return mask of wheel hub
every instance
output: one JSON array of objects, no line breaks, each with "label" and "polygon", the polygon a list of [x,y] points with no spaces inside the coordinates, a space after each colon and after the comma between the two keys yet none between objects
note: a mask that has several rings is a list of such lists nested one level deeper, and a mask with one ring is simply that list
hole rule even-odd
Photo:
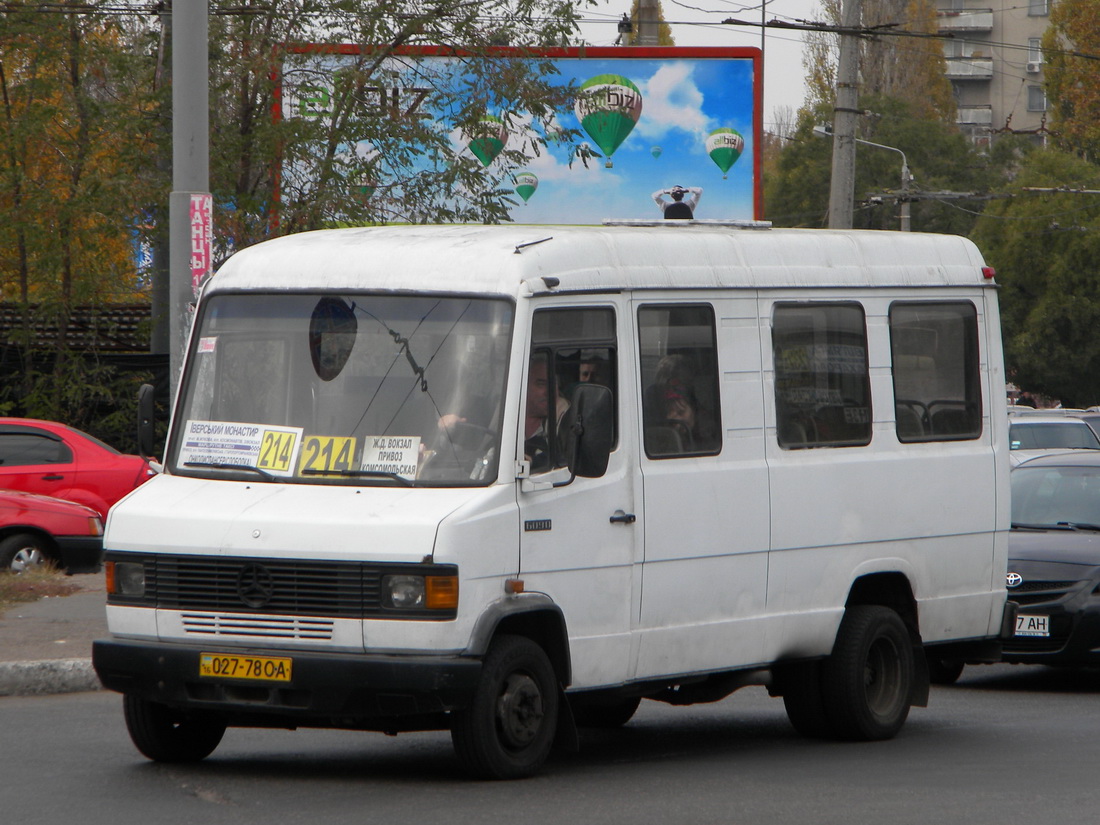
[{"label": "wheel hub", "polygon": [[544,710],[541,692],[535,680],[525,674],[512,674],[506,681],[497,702],[497,719],[503,740],[509,747],[518,748],[525,746],[532,742],[538,734],[544,717]]},{"label": "wheel hub", "polygon": [[11,570],[17,573],[43,565],[46,559],[42,552],[37,547],[28,547],[22,548],[16,552],[11,562]]}]

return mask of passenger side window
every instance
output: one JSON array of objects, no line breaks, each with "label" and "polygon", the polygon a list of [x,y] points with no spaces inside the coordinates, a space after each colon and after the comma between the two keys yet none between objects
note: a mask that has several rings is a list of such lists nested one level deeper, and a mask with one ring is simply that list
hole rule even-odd
[{"label": "passenger side window", "polygon": [[779,445],[786,450],[827,446],[858,446],[870,443],[872,414],[867,354],[867,341],[864,311],[860,304],[829,304],[815,303],[778,303],[774,311],[772,327],[777,435]]},{"label": "passenger side window", "polygon": [[640,346],[641,383],[643,390],[643,437],[646,454],[651,458],[675,458],[719,453],[721,446],[721,431],[716,333],[713,308],[708,305],[649,305],[640,308],[638,314]]},{"label": "passenger side window", "polygon": [[[599,384],[611,389],[616,409],[614,443],[617,443],[617,414],[618,404],[615,317],[611,308],[541,309],[534,314],[530,369],[533,379],[528,382],[526,427],[524,435],[525,456],[531,463],[531,473],[544,472],[553,468],[566,466],[568,458],[563,447],[561,428],[576,388],[583,383]],[[545,402],[541,397],[545,390]]]},{"label": "passenger side window", "polygon": [[971,439],[979,437],[982,429],[982,406],[979,372],[979,352],[976,308],[970,303],[898,303],[891,304],[889,319],[897,438],[903,442],[916,442]]},{"label": "passenger side window", "polygon": [[62,441],[31,433],[1,433],[0,438],[0,466],[6,467],[69,463],[73,460],[71,452]]}]

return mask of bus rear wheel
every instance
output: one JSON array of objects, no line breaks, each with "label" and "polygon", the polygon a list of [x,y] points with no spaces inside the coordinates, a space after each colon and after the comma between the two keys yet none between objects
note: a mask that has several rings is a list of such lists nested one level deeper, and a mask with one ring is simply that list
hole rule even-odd
[{"label": "bus rear wheel", "polygon": [[909,713],[914,677],[913,645],[904,622],[895,611],[880,605],[854,605],[847,608],[839,630],[832,654],[822,665],[822,688],[828,715],[839,738],[869,741],[893,738],[901,728]]}]

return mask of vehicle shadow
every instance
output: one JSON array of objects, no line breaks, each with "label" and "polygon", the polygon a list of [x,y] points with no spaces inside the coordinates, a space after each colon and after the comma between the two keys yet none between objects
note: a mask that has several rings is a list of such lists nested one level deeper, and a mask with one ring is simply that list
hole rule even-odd
[{"label": "vehicle shadow", "polygon": [[967,666],[959,681],[948,689],[999,691],[1029,691],[1072,694],[1086,694],[1100,692],[1100,668],[1065,668],[1040,665],[997,665],[991,666]]},{"label": "vehicle shadow", "polygon": [[[454,755],[449,735],[445,732],[402,734],[396,737],[348,731],[239,731],[231,728],[221,746],[203,762],[186,765],[138,764],[138,771],[169,772],[186,787],[202,788],[207,776],[292,783],[341,783],[361,781],[417,785],[424,782],[469,784],[469,778]],[[703,710],[678,709],[677,714],[643,709],[624,727],[611,730],[581,729],[579,750],[555,749],[544,772],[561,777],[617,765],[710,759],[717,754],[734,755],[743,753],[759,760],[764,753],[786,749],[792,746],[825,747],[836,744],[801,738],[788,723],[781,700],[769,708],[732,707],[727,701]]]}]

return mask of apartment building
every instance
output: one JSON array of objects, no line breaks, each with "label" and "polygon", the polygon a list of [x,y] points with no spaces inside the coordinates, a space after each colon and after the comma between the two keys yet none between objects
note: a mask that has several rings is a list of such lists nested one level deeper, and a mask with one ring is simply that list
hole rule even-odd
[{"label": "apartment building", "polygon": [[952,84],[958,108],[957,120],[960,128],[978,146],[987,146],[1001,135],[1012,133],[1030,135],[1037,143],[1046,143],[1047,102],[1043,86],[1043,59],[1041,39],[1048,25],[1052,0],[937,0],[938,29],[941,34],[952,36],[944,41],[948,77]]}]

